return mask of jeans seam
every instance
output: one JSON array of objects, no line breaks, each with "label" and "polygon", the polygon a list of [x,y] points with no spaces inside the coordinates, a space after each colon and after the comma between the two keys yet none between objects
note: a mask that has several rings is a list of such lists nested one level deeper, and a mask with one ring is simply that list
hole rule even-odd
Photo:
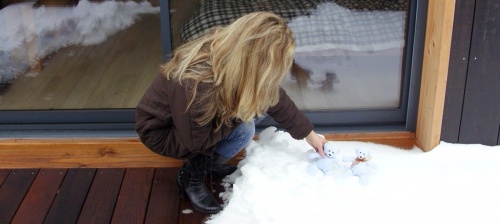
[{"label": "jeans seam", "polygon": [[231,153],[233,156],[237,153],[238,150],[242,148],[242,144],[244,136],[243,137],[242,131],[238,129],[239,141],[236,148],[232,148],[234,149],[231,151]]}]

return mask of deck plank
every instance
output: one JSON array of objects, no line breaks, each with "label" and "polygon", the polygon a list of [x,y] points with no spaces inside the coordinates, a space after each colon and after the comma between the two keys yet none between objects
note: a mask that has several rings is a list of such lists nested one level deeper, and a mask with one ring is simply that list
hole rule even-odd
[{"label": "deck plank", "polygon": [[12,170],[4,181],[0,189],[0,223],[10,223],[17,210],[23,199],[26,193],[30,187],[38,172],[38,169],[21,169],[17,170]]},{"label": "deck plank", "polygon": [[133,169],[127,169],[125,175],[114,212],[111,222],[119,224],[124,223],[143,223],[145,218],[152,182],[154,175],[154,168],[135,168]]},{"label": "deck plank", "polygon": [[10,172],[11,171],[7,169],[3,169],[1,170],[0,171],[0,187],[1,187],[5,179],[6,179]]},{"label": "deck plank", "polygon": [[48,213],[44,223],[76,223],[92,182],[97,169],[70,169],[67,174],[53,203],[53,204]]},{"label": "deck plank", "polygon": [[145,223],[152,224],[175,223],[179,223],[179,217],[180,199],[178,193],[178,188],[176,183],[177,169],[173,168],[168,169],[163,168],[163,169],[155,169],[155,175],[152,187],[150,199],[146,215],[146,219]]},{"label": "deck plank", "polygon": [[[131,223],[180,223],[184,224],[199,223],[204,223],[209,215],[193,209],[188,199],[180,199],[176,182],[177,168],[115,168],[89,169],[78,168],[76,169],[58,169],[4,170],[0,170],[0,178],[5,177],[0,190],[0,223]],[[216,179],[214,185],[217,194],[223,190],[220,184],[220,179]],[[194,212],[184,214],[182,211],[190,208]]]},{"label": "deck plank", "polygon": [[67,169],[41,169],[38,173],[17,211],[11,223],[42,223],[44,220],[50,207],[66,174]]},{"label": "deck plank", "polygon": [[124,175],[126,169],[99,169],[97,171],[83,207],[78,220],[78,223],[91,223],[95,224],[104,223],[109,223],[111,220],[123,179]]}]

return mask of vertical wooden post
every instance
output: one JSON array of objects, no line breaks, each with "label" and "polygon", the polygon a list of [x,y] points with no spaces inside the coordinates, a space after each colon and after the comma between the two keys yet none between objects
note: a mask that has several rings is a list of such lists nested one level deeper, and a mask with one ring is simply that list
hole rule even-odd
[{"label": "vertical wooden post", "polygon": [[418,145],[425,151],[429,151],[439,144],[440,139],[443,113],[450,52],[452,31],[455,6],[455,0],[429,0],[428,7],[427,24],[424,51],[422,75],[416,133],[416,140]]}]

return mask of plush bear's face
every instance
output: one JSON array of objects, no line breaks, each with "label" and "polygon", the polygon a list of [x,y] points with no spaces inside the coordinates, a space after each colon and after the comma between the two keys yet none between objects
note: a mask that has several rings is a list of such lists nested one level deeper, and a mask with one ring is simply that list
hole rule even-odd
[{"label": "plush bear's face", "polygon": [[324,146],[324,152],[326,156],[331,158],[335,158],[339,155],[339,151],[338,149],[333,147],[330,143],[326,143]]},{"label": "plush bear's face", "polygon": [[369,156],[369,152],[367,150],[363,149],[358,149],[354,150],[356,151],[356,157],[359,159],[364,159],[368,157]]}]

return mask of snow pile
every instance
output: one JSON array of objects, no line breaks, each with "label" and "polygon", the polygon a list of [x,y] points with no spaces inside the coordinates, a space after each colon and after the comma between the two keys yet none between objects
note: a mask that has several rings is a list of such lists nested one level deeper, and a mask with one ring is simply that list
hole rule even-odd
[{"label": "snow pile", "polygon": [[[258,140],[251,143],[247,148],[246,158],[239,163],[239,170],[225,179],[227,190],[220,195],[226,202],[224,210],[217,214],[211,216],[207,223],[312,223],[427,223],[485,223],[500,219],[500,214],[495,210],[500,201],[500,195],[497,191],[500,187],[499,172],[497,159],[500,158],[500,146],[466,145],[442,143],[430,152],[424,153],[420,149],[404,150],[388,146],[361,142],[332,142],[340,151],[340,156],[355,156],[354,148],[363,148],[370,151],[379,168],[370,172],[370,181],[368,185],[360,185],[358,177],[341,175],[345,170],[331,173],[312,175],[307,172],[309,165],[304,155],[310,148],[306,142],[292,139],[288,133],[269,128],[261,133]],[[230,183],[234,183],[230,189]]]}]

